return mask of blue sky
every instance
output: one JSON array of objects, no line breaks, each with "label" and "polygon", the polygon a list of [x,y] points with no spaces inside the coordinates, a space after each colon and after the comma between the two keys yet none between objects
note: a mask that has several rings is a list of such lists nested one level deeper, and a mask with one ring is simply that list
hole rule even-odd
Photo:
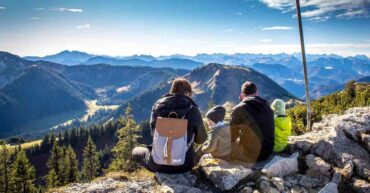
[{"label": "blue sky", "polygon": [[[0,0],[0,46],[0,50],[7,51],[23,56],[30,55],[44,55],[51,54],[64,50],[79,50],[95,54],[116,55],[122,56],[136,54],[167,55],[176,53],[181,54],[194,55],[198,53],[291,53],[299,51],[299,40],[293,0],[79,0]],[[333,53],[344,55],[366,54],[370,57],[370,20],[369,16],[370,0],[301,0],[304,19],[304,29],[307,53]]]}]

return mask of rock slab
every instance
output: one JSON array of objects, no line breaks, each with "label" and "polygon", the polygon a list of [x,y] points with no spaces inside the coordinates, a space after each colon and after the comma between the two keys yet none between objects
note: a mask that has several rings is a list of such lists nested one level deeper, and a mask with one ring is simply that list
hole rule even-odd
[{"label": "rock slab", "polygon": [[202,192],[201,190],[193,186],[196,184],[197,177],[189,172],[181,174],[166,174],[157,172],[155,175],[155,178],[160,185],[159,192],[164,193],[198,193]]},{"label": "rock slab", "polygon": [[299,153],[297,152],[287,158],[276,155],[272,160],[263,167],[262,172],[268,175],[269,176],[278,176],[282,177],[286,175],[292,174],[298,172],[299,168],[298,167],[298,161]]},{"label": "rock slab", "polygon": [[222,191],[229,190],[230,190],[241,180],[252,174],[253,172],[252,170],[241,165],[236,164],[227,162],[223,160],[215,158],[207,158],[201,160],[200,165],[201,169],[205,175],[207,179],[211,181],[216,187]]}]

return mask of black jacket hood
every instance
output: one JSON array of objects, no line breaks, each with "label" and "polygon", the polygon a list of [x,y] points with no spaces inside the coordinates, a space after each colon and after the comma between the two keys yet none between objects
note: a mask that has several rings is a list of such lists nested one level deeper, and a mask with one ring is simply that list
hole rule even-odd
[{"label": "black jacket hood", "polygon": [[155,103],[153,107],[153,111],[157,111],[157,113],[161,116],[168,116],[169,113],[173,111],[177,113],[180,118],[190,111],[193,107],[197,107],[196,103],[189,97],[184,95],[174,94],[167,94],[163,96]]},{"label": "black jacket hood", "polygon": [[271,111],[271,108],[268,102],[264,99],[258,96],[254,96],[256,97],[248,97],[244,99],[243,100],[242,102],[251,106],[252,106],[260,112],[264,112]]}]

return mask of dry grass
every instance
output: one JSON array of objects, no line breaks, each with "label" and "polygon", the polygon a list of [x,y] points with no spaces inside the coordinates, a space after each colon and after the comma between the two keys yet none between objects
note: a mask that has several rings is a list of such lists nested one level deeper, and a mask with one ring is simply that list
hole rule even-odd
[{"label": "dry grass", "polygon": [[[24,150],[30,149],[31,148],[35,146],[36,145],[41,145],[42,140],[34,140],[36,141],[32,141],[21,144],[21,148]],[[17,145],[6,145],[6,146],[12,154],[15,150],[16,147],[17,149],[18,145]],[[0,145],[0,149],[2,148]]]},{"label": "dry grass", "polygon": [[104,177],[100,177],[95,180],[98,180],[107,178],[120,179],[134,180],[141,181],[149,179],[153,179],[155,175],[154,173],[142,168],[143,169],[139,169],[136,171],[131,173],[125,172],[111,172],[107,173]]},{"label": "dry grass", "polygon": [[[110,172],[101,177],[99,177],[93,180],[92,182],[97,182],[102,181],[108,178],[112,178],[116,180],[123,180],[121,181],[127,180],[140,181],[153,180],[155,175],[154,173],[142,168],[136,171],[131,173],[125,172]],[[51,189],[46,192],[50,193],[65,193],[66,189],[68,186],[69,185],[65,186]]]},{"label": "dry grass", "polygon": [[119,105],[99,105],[97,104],[97,100],[86,100],[85,103],[87,107],[87,113],[80,119],[83,121],[87,121],[89,116],[93,116],[97,111],[102,110],[115,110],[119,108]]}]

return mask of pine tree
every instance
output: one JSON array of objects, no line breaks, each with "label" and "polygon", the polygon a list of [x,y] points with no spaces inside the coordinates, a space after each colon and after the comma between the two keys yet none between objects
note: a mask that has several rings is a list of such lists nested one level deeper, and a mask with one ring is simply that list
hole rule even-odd
[{"label": "pine tree", "polygon": [[107,144],[106,144],[104,149],[99,152],[100,156],[101,163],[103,163],[103,167],[105,166],[104,164],[108,162],[109,162],[110,156],[110,149],[109,149]]},{"label": "pine tree", "polygon": [[64,146],[62,146],[61,148],[60,146],[61,156],[59,161],[60,165],[60,173],[58,175],[60,185],[65,185],[67,183],[67,179],[69,168],[69,161],[67,155],[67,148]]},{"label": "pine tree", "polygon": [[69,139],[70,139],[70,143],[72,147],[75,147],[78,142],[78,136],[76,128],[73,128],[71,131]]},{"label": "pine tree", "polygon": [[351,98],[355,97],[356,92],[355,90],[356,86],[355,83],[357,82],[353,81],[349,81],[345,86],[345,93],[346,91]]},{"label": "pine tree", "polygon": [[63,141],[65,144],[69,144],[70,143],[69,138],[69,132],[67,131],[65,131],[63,137]]},{"label": "pine tree", "polygon": [[52,170],[49,170],[48,175],[46,177],[46,185],[47,189],[49,189],[57,187],[59,184],[58,177],[54,169],[50,169]]},{"label": "pine tree", "polygon": [[83,176],[86,180],[90,181],[96,177],[97,176],[98,176],[100,168],[100,163],[99,154],[93,141],[90,135],[88,138],[88,140],[86,146],[83,151],[83,161],[82,172]]},{"label": "pine tree", "polygon": [[47,135],[45,135],[40,147],[40,151],[42,152],[46,152],[50,147],[51,143],[50,145],[50,137],[47,133]]},{"label": "pine tree", "polygon": [[10,160],[10,154],[8,148],[3,144],[0,150],[0,175],[1,173],[0,180],[0,193],[6,193],[10,192],[10,188],[9,186],[11,169]]},{"label": "pine tree", "polygon": [[62,172],[62,162],[61,164],[62,158],[62,152],[56,141],[54,141],[53,146],[50,152],[50,156],[48,162],[47,161],[47,166],[49,170],[47,178],[50,179],[48,178],[54,179],[54,176],[50,176],[55,174],[53,174],[54,172],[57,177],[56,182],[52,182],[54,183],[52,184],[61,185],[62,182],[59,180],[61,180]]},{"label": "pine tree", "polygon": [[14,192],[21,193],[28,193],[33,192],[34,189],[35,171],[34,167],[32,166],[26,156],[25,152],[23,150],[19,150],[17,154],[12,168],[11,177],[12,177],[11,181]]},{"label": "pine tree", "polygon": [[112,150],[114,156],[114,160],[113,160],[111,165],[110,166],[110,170],[117,171],[122,170],[127,171],[131,171],[136,170],[138,166],[137,163],[131,160],[131,153],[134,147],[138,145],[139,136],[138,133],[138,126],[134,120],[132,114],[132,109],[130,105],[129,104],[125,112],[125,126],[122,128],[118,130],[118,142]]},{"label": "pine tree", "polygon": [[76,159],[76,155],[72,147],[70,146],[69,146],[66,152],[66,162],[68,166],[66,170],[67,170],[66,181],[66,183],[71,183],[79,181],[80,175],[78,168],[78,160]]}]

